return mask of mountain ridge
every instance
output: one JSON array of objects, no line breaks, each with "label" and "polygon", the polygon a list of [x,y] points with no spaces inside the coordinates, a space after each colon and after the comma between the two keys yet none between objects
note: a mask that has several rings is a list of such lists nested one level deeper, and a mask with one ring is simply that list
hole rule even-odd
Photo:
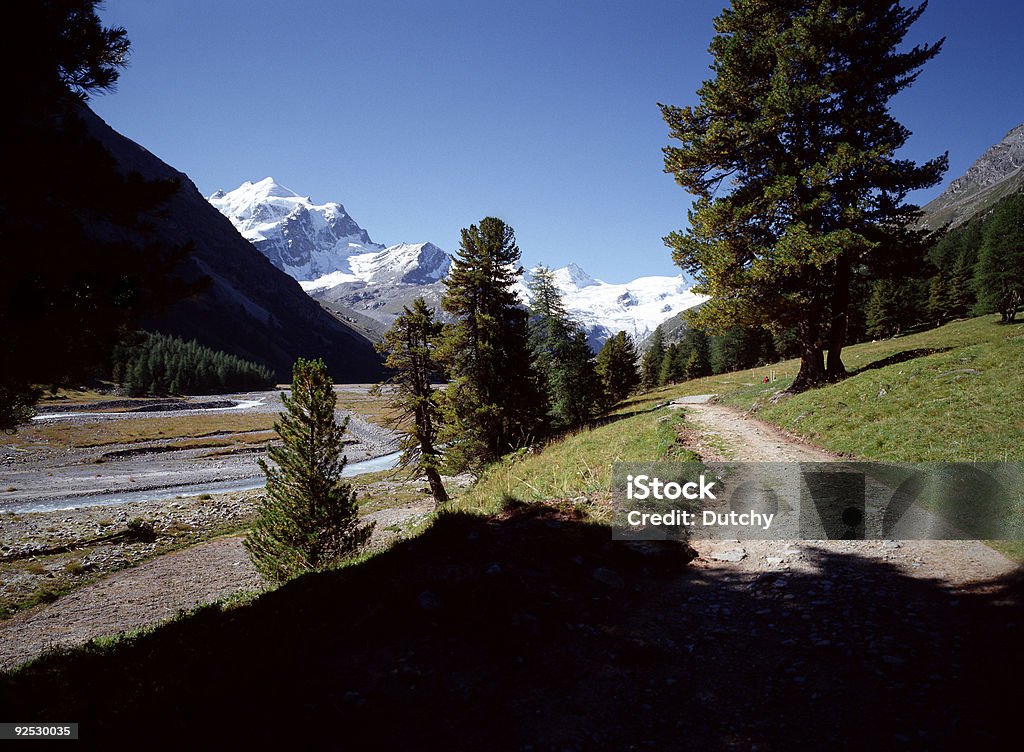
[{"label": "mountain ridge", "polygon": [[204,290],[172,304],[169,308],[142,324],[159,332],[197,340],[201,344],[268,365],[282,381],[290,378],[292,363],[299,357],[324,357],[336,381],[375,381],[382,372],[381,362],[371,343],[353,328],[336,319],[310,299],[293,279],[284,274],[237,232],[233,225],[204,198],[186,174],[171,167],[140,145],[116,131],[84,104],[79,113],[92,136],[104,147],[124,172],[137,172],[147,179],[176,179],[181,187],[167,202],[160,214],[149,219],[163,240],[173,247],[191,241],[196,250],[180,263],[176,273],[187,283],[209,280]]},{"label": "mountain ridge", "polygon": [[951,181],[941,194],[922,208],[924,214],[921,225],[929,229],[936,230],[947,224],[952,228],[962,224],[978,213],[990,207],[1004,197],[1024,188],[1024,122],[1009,131],[1005,137],[984,152],[963,175]]}]

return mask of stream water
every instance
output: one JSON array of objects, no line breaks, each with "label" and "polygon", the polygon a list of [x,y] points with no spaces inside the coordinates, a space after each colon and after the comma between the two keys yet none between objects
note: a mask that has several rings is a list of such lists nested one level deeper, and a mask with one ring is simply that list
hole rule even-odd
[{"label": "stream water", "polygon": [[[191,497],[203,494],[226,493],[262,488],[265,484],[265,477],[261,476],[216,481],[137,491],[104,493],[60,499],[54,499],[1,505],[1,511],[20,513],[50,511],[152,501],[171,500],[180,497]],[[401,454],[396,452],[361,461],[347,463],[342,474],[344,478],[396,468]]]}]

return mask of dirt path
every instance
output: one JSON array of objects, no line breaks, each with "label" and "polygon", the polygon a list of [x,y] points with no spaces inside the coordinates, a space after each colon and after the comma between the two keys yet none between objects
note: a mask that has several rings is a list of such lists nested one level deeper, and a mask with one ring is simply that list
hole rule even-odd
[{"label": "dirt path", "polygon": [[[243,545],[244,536],[231,536],[210,541],[154,558],[139,565],[116,572],[60,598],[51,604],[39,606],[0,623],[0,670],[6,670],[37,656],[47,649],[80,645],[98,637],[157,625],[175,617],[179,611],[214,602],[240,592],[263,590],[266,584],[251,563]],[[433,501],[427,500],[407,507],[385,509],[366,515],[362,520],[376,522],[371,545],[383,545],[406,532],[433,511]]]},{"label": "dirt path", "polygon": [[[884,561],[911,576],[937,579],[955,587],[969,588],[976,583],[993,580],[1013,571],[1017,565],[979,541],[740,541],[728,542],[699,540],[692,543],[700,555],[697,566],[727,567],[754,575],[769,571],[808,572],[819,553],[844,553]],[[745,415],[737,409],[714,403],[712,394],[680,399],[672,405],[687,410],[687,416],[699,429],[696,449],[708,460],[737,460],[763,462],[830,461],[837,459],[822,449],[806,444],[769,424]]]},{"label": "dirt path", "polygon": [[701,426],[705,435],[717,443],[723,444],[727,449],[728,456],[722,459],[750,461],[829,461],[836,458],[821,449],[802,443],[770,425],[748,417],[738,410],[708,401],[704,402],[693,401],[684,403],[688,418],[692,417]]}]

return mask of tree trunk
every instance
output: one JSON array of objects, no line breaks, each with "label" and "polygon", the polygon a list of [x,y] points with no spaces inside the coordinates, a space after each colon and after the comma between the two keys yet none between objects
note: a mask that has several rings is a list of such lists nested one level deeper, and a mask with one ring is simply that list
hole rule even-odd
[{"label": "tree trunk", "polygon": [[438,471],[433,467],[426,468],[426,475],[431,492],[435,501],[435,504],[439,506],[448,502],[449,498]]},{"label": "tree trunk", "polygon": [[817,386],[825,382],[826,378],[823,350],[820,333],[820,325],[816,311],[812,310],[807,312],[807,318],[799,325],[798,330],[801,343],[801,366],[798,375],[787,391],[791,393],[798,393]]},{"label": "tree trunk", "polygon": [[832,316],[829,329],[828,356],[825,377],[830,381],[840,381],[848,375],[840,356],[846,340],[848,321],[848,313],[850,298],[851,269],[849,262],[844,259],[839,259],[837,267],[832,300]]},{"label": "tree trunk", "polygon": [[798,393],[822,384],[826,381],[826,373],[823,352],[819,343],[804,348],[802,353],[800,370],[796,378],[787,391],[794,393]]}]

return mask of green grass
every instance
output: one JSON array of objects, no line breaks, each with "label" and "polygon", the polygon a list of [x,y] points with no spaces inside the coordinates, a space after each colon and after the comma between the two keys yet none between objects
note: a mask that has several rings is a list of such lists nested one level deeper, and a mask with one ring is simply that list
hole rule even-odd
[{"label": "green grass", "polygon": [[844,353],[844,361],[851,372],[901,352],[939,350],[899,363],[860,371],[842,382],[782,399],[773,405],[767,402],[768,393],[784,388],[797,364],[793,360],[782,367],[788,379],[769,386],[743,387],[722,393],[724,402],[746,409],[756,406],[758,416],[827,449],[863,459],[897,462],[944,461],[1024,461],[1024,327],[999,325],[990,316],[952,323],[931,331],[886,341],[853,346]]},{"label": "green grass", "polygon": [[474,486],[456,500],[460,509],[481,513],[499,512],[509,498],[529,502],[575,499],[610,490],[611,465],[616,462],[667,459],[691,460],[697,457],[678,445],[676,429],[682,419],[681,412],[667,409],[651,410],[658,400],[642,400],[622,406],[614,420],[591,430],[582,430],[550,443],[537,451],[520,451],[488,467]]},{"label": "green grass", "polygon": [[[723,403],[742,409],[828,450],[859,459],[887,462],[1024,462],[1024,325],[1000,325],[992,315],[954,322],[935,329],[882,341],[855,345],[844,350],[843,359],[851,375],[843,381],[771,402],[769,398],[790,385],[799,368],[799,360],[672,385],[634,398],[624,409],[634,409],[685,395],[716,393]],[[1009,558],[1024,563],[1024,540],[989,543]],[[763,385],[762,380],[772,370],[777,371],[777,381]]]},{"label": "green grass", "polygon": [[[608,490],[611,464],[617,461],[667,459],[677,446],[676,429],[681,414],[656,407],[679,396],[718,393],[726,404],[757,412],[758,416],[827,449],[865,459],[884,461],[1024,461],[1024,411],[1019,400],[1024,393],[1024,327],[1001,326],[991,317],[982,317],[903,337],[848,347],[843,360],[854,375],[842,382],[770,403],[768,398],[789,385],[799,369],[798,360],[676,384],[632,397],[612,410],[612,422],[591,430],[583,430],[547,445],[537,452],[518,452],[487,468],[476,485],[456,500],[460,509],[494,514],[509,497],[528,502],[572,499]],[[882,367],[864,368],[910,350],[934,352]],[[763,385],[762,378],[774,369],[777,381]],[[688,451],[678,459],[695,458]]]},{"label": "green grass", "polygon": [[[1024,461],[1024,325],[1000,325],[992,315],[954,322],[930,331],[845,348],[842,358],[852,376],[843,381],[769,403],[772,395],[788,387],[799,370],[799,360],[793,359],[776,364],[671,385],[636,396],[616,409],[621,412],[647,408],[680,396],[714,393],[726,404],[757,413],[757,417],[830,450],[864,459],[883,461]],[[881,367],[865,367],[910,351],[935,351]],[[762,378],[774,369],[777,381],[763,385]]]}]

